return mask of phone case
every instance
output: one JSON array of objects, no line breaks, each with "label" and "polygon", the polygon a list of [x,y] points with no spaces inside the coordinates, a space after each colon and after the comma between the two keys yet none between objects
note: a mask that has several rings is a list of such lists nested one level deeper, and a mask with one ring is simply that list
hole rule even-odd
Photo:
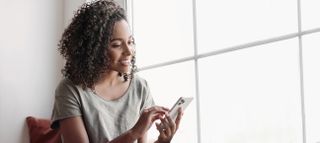
[{"label": "phone case", "polygon": [[180,97],[174,105],[170,110],[169,112],[169,116],[175,121],[178,115],[178,110],[180,106],[182,109],[183,112],[191,102],[193,99],[193,97]]}]

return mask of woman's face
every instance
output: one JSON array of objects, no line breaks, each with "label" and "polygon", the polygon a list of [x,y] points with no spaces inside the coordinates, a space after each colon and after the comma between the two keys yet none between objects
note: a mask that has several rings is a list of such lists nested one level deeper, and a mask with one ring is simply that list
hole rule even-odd
[{"label": "woman's face", "polygon": [[110,40],[108,47],[109,59],[110,60],[109,69],[112,70],[122,73],[129,73],[131,70],[131,62],[132,58],[134,55],[134,40],[131,33],[128,23],[124,20],[122,20],[116,22],[113,29],[113,33]]}]

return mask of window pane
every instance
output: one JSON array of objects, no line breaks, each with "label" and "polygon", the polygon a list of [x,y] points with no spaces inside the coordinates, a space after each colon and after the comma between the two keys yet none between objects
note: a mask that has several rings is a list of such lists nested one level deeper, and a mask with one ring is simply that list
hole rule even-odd
[{"label": "window pane", "polygon": [[197,26],[198,32],[198,39],[199,51],[200,53],[217,50],[236,45],[273,37],[285,34],[297,32],[297,8],[296,1],[290,0],[222,0],[218,1],[206,0],[197,0],[197,14],[198,22]]},{"label": "window pane", "polygon": [[320,7],[320,1],[318,0],[301,0],[301,13],[302,25],[302,29],[305,30],[315,28],[320,28],[320,18],[319,20],[320,14],[320,10],[319,5]]},{"label": "window pane", "polygon": [[[150,86],[151,92],[157,105],[165,106],[166,107],[171,108],[178,98],[182,96],[191,97],[195,97],[195,91],[194,68],[194,62],[184,62],[186,63],[177,64],[170,66],[163,67],[139,72],[139,75],[145,78],[148,82]],[[181,121],[180,127],[178,131],[172,141],[173,142],[181,143],[185,142],[196,143],[197,141],[196,107],[196,103],[195,98],[185,111],[183,118]],[[157,139],[158,133],[154,125],[149,131],[149,135],[148,138],[153,139]]]},{"label": "window pane", "polygon": [[320,74],[319,76],[320,70],[319,66],[320,56],[319,58],[320,51],[319,46],[320,48],[320,33],[309,35],[303,37],[304,68],[305,94],[305,100],[306,120],[306,124],[307,142],[310,143],[314,143],[318,142],[320,143],[320,115],[319,117],[320,109],[320,87],[319,89],[320,81]]},{"label": "window pane", "polygon": [[298,43],[297,39],[292,39],[284,41],[223,54],[199,60],[200,103],[201,117],[201,125],[202,141],[205,143],[285,143],[302,143],[301,118],[301,112],[299,87]]},{"label": "window pane", "polygon": [[193,48],[192,13],[192,4],[191,0],[135,0],[133,3],[133,10],[134,18],[133,23],[134,35],[136,40],[137,46],[137,64],[140,66],[144,66],[148,65],[167,61],[193,55],[194,48]]}]

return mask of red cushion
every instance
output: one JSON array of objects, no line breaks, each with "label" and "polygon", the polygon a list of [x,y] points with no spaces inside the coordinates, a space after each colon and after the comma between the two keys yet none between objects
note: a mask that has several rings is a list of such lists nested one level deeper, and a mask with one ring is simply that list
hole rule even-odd
[{"label": "red cushion", "polygon": [[30,116],[26,118],[26,121],[29,129],[30,143],[59,143],[63,142],[61,140],[60,133],[58,129],[54,130],[50,128],[51,121],[48,119],[35,118],[35,117]]}]

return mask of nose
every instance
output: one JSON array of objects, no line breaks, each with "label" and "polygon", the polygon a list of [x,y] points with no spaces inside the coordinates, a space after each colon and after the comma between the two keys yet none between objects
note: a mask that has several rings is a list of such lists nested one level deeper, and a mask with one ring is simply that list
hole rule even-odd
[{"label": "nose", "polygon": [[128,56],[132,55],[134,51],[132,50],[134,50],[133,46],[126,44],[124,44],[123,51],[124,54]]}]

